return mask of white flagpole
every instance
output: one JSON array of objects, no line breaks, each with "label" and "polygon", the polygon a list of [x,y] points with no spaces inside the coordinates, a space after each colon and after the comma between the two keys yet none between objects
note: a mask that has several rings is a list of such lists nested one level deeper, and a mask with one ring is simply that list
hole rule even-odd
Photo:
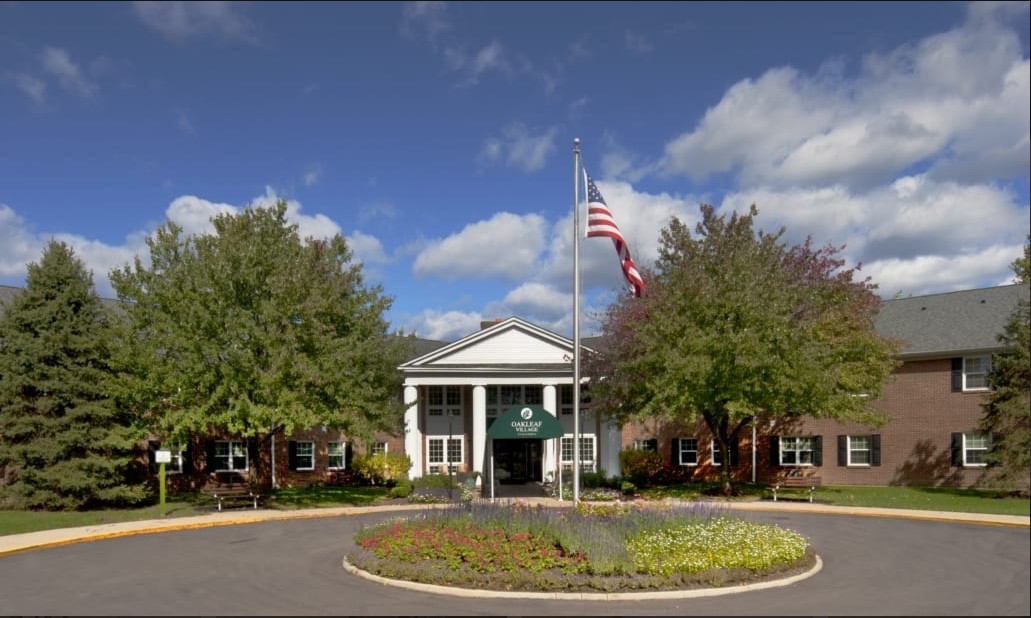
[{"label": "white flagpole", "polygon": [[580,138],[574,138],[574,216],[573,220],[574,248],[573,260],[574,282],[573,328],[574,340],[573,362],[574,366],[573,379],[573,418],[574,422],[573,439],[573,503],[578,505],[580,497],[580,354],[581,350],[579,317],[580,313],[580,230],[579,225],[580,217],[579,180],[581,163],[580,158]]}]

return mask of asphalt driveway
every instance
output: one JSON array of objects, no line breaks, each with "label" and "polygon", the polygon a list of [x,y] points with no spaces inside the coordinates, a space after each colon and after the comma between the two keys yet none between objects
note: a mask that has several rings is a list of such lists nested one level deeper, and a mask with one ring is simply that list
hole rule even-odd
[{"label": "asphalt driveway", "polygon": [[823,569],[817,575],[786,587],[695,599],[628,601],[580,601],[462,598],[387,587],[345,573],[340,560],[353,545],[351,538],[359,526],[397,513],[370,512],[326,518],[274,521],[121,537],[0,556],[0,606],[7,615],[696,615],[1030,615],[1031,547],[1027,528],[937,521],[788,512],[747,512],[741,516],[790,528],[806,536],[823,560]]}]

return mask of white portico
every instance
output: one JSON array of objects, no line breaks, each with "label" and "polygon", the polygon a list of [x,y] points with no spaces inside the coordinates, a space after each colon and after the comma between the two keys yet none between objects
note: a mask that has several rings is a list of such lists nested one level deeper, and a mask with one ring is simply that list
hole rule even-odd
[{"label": "white portico", "polygon": [[[448,471],[447,466],[483,473],[489,466],[487,428],[506,409],[514,405],[539,405],[558,419],[566,435],[560,438],[541,440],[494,440],[494,460],[500,476],[514,482],[540,482],[555,473],[560,465],[570,471],[574,456],[572,382],[573,341],[514,317],[486,324],[480,331],[406,362],[399,367],[404,376],[405,428],[405,449],[412,460],[411,478]],[[610,474],[618,473],[619,426],[595,418],[588,410],[582,410],[580,454],[585,470],[604,470]]]}]

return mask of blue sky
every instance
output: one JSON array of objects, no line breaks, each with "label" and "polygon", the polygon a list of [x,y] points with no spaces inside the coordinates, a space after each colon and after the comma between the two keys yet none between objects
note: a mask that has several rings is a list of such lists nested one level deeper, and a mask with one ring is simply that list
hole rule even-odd
[{"label": "blue sky", "polygon": [[[50,237],[68,242],[92,270],[100,294],[113,297],[107,274],[145,251],[144,239],[167,217],[200,234],[211,215],[286,199],[303,234],[346,236],[369,280],[395,299],[388,316],[393,328],[450,341],[477,329],[480,320],[517,315],[569,336],[572,322],[572,140],[580,137],[584,161],[610,206],[639,265],[656,258],[659,232],[673,215],[693,224],[703,202],[726,212],[759,206],[759,225],[771,231],[785,225],[788,240],[846,245],[845,257],[879,284],[882,295],[932,293],[1007,283],[1029,227],[1031,81],[1028,3],[454,3],[88,3],[0,2],[0,284],[23,286],[27,263],[37,261]],[[622,285],[615,254],[608,239],[583,240],[584,335],[595,329],[594,316]]]}]

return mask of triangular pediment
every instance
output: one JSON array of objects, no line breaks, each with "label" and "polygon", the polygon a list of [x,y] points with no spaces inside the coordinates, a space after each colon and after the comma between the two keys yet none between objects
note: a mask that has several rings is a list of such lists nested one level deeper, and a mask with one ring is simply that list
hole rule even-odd
[{"label": "triangular pediment", "polygon": [[401,366],[401,370],[440,367],[502,365],[549,365],[570,364],[572,356],[573,341],[516,317],[512,317],[410,361]]}]

